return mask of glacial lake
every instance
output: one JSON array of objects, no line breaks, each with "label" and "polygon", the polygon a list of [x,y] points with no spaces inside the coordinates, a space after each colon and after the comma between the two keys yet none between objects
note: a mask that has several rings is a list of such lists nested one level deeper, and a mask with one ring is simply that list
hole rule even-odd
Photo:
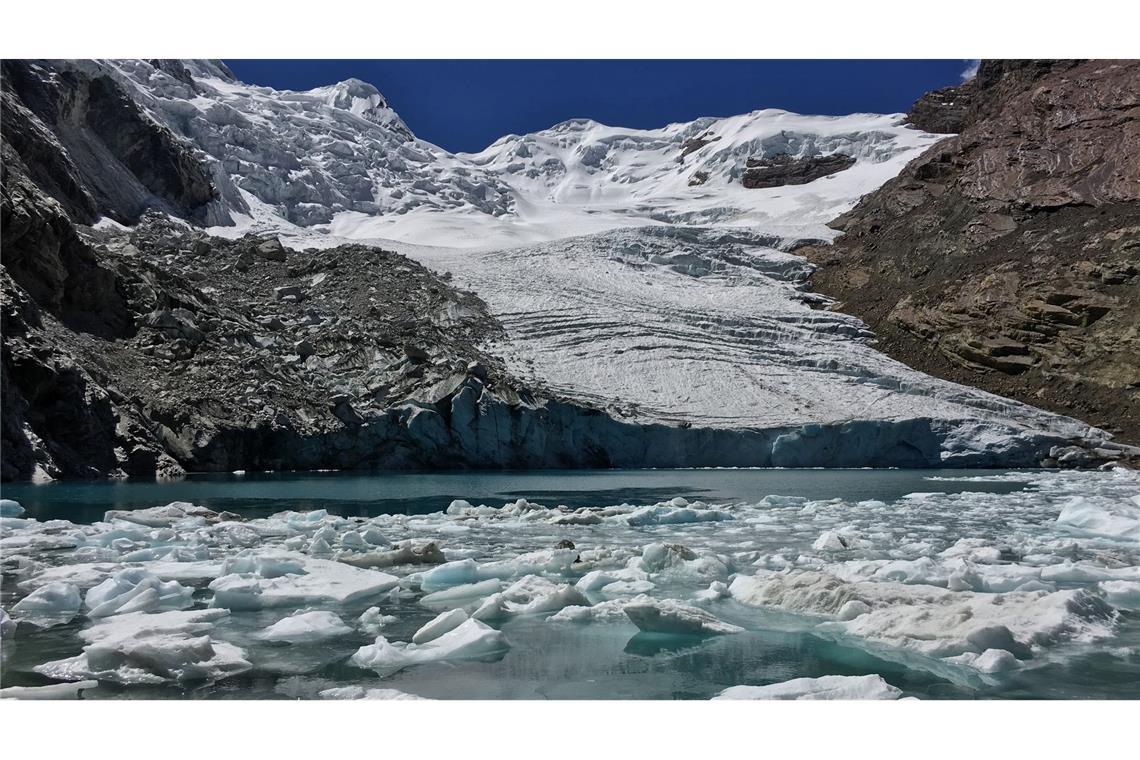
[{"label": "glacial lake", "polygon": [[[128,481],[5,485],[2,497],[20,502],[30,520],[5,518],[3,607],[10,613],[44,573],[87,590],[98,581],[67,566],[139,567],[186,585],[184,602],[161,610],[207,611],[218,606],[212,582],[243,557],[299,556],[313,580],[330,561],[359,553],[360,535],[382,534],[386,547],[435,541],[450,562],[377,567],[400,581],[398,587],[336,603],[300,597],[286,606],[263,607],[256,597],[232,596],[231,613],[192,629],[241,656],[243,671],[211,678],[144,674],[134,665],[92,675],[97,665],[84,659],[88,641],[110,641],[120,615],[90,618],[83,609],[64,622],[41,627],[22,621],[4,644],[0,686],[43,686],[71,673],[100,680],[83,699],[318,699],[345,687],[396,691],[431,699],[707,699],[734,685],[759,686],[822,676],[878,676],[902,695],[925,699],[1140,698],[1140,550],[1127,522],[1140,508],[1140,478],[1134,473],[929,470],[659,470],[201,475],[164,483]],[[460,607],[475,620],[494,588],[469,599],[434,604],[428,592],[453,590],[478,579],[517,596],[487,621],[509,644],[471,656],[398,663],[414,635],[441,612]],[[636,597],[653,605],[668,599],[698,606],[738,632],[712,636],[638,629],[620,606]],[[194,520],[158,529],[99,523],[105,511],[143,509],[180,501],[241,514],[247,532]],[[267,641],[266,630],[297,612],[335,612],[343,630],[319,641]],[[819,604],[835,589],[871,601],[873,611],[845,623]],[[804,579],[805,592],[799,595],[761,584],[740,590],[734,578]],[[983,649],[1015,649],[1008,666],[991,673],[973,661]],[[379,636],[397,646],[397,665],[363,657]],[[583,589],[568,606],[553,603],[555,589]],[[573,542],[568,560],[558,566],[559,544]],[[278,571],[265,572],[257,583],[282,583]],[[961,623],[976,614],[982,638]],[[64,520],[45,539],[39,524]],[[70,550],[58,536],[84,535]],[[170,661],[196,656],[173,647]],[[809,587],[815,577],[828,578],[831,586]]]},{"label": "glacial lake", "polygon": [[[5,484],[0,490],[4,497],[18,501],[38,520],[64,519],[83,524],[101,520],[106,510],[143,508],[180,501],[259,518],[281,511],[325,509],[339,516],[373,517],[385,514],[426,514],[443,510],[455,499],[494,505],[522,498],[552,506],[560,504],[573,508],[625,502],[648,503],[680,497],[712,503],[753,502],[774,494],[812,499],[893,500],[911,492],[933,490],[929,477],[962,478],[993,475],[993,470],[773,469],[675,469],[666,470],[562,470],[350,473],[338,472],[199,474],[173,481],[74,481],[39,484]],[[1024,486],[1016,482],[971,482],[967,481],[941,482],[936,490],[1008,493]]]}]

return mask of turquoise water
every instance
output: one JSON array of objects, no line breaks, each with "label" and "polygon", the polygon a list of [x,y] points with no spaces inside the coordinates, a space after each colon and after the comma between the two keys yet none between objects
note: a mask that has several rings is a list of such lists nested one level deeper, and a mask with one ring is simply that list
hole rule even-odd
[{"label": "turquoise water", "polygon": [[[55,482],[44,484],[6,484],[0,490],[4,497],[19,501],[36,519],[65,519],[82,524],[101,520],[106,510],[144,508],[179,500],[257,518],[286,510],[327,509],[332,515],[370,517],[382,514],[424,514],[444,510],[453,499],[496,505],[522,497],[548,505],[563,504],[572,508],[603,504],[656,502],[679,496],[714,503],[739,501],[754,502],[772,494],[819,499],[841,498],[854,501],[872,499],[890,501],[911,492],[933,489],[929,477],[969,478],[993,473],[985,470],[939,470],[696,469],[690,470],[617,470],[396,473],[369,474],[327,473],[194,475],[172,482],[132,481]],[[1020,483],[939,482],[938,490],[949,492],[972,491],[1003,493],[1019,489]]]}]

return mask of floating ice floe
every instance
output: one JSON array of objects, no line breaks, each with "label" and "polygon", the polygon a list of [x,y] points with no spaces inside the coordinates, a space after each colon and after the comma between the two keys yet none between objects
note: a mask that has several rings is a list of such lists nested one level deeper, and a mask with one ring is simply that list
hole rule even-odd
[{"label": "floating ice floe", "polygon": [[33,670],[51,678],[68,681],[92,679],[127,684],[155,684],[170,681],[215,680],[246,671],[252,667],[239,647],[210,638],[215,622],[229,613],[224,610],[204,610],[151,613],[128,613],[107,618],[80,632],[80,637],[88,643],[80,655],[39,665]]},{"label": "floating ice floe", "polygon": [[799,678],[784,682],[762,686],[741,685],[728,688],[712,699],[720,700],[895,700],[902,696],[901,690],[889,684],[880,675],[850,676],[832,676],[813,678]]},{"label": "floating ice floe", "polygon": [[438,591],[424,595],[419,602],[423,605],[429,607],[436,607],[450,605],[456,605],[461,606],[476,598],[485,597],[503,590],[503,582],[497,579],[488,579],[488,580],[454,586]]},{"label": "floating ice floe", "polygon": [[144,568],[132,567],[118,572],[87,591],[84,601],[88,617],[97,618],[126,613],[184,609],[192,605],[193,589],[181,585],[175,581],[163,582]]},{"label": "floating ice floe", "polygon": [[[946,657],[993,648],[1009,650],[1020,659],[1032,657],[1034,649],[1072,640],[1090,641],[1112,635],[1117,613],[1098,596],[1084,588],[1053,592],[1037,591],[996,594],[951,591],[940,587],[879,581],[850,583],[825,573],[804,571],[792,573],[770,573],[736,577],[728,589],[734,598],[742,603],[828,617],[837,619],[817,626],[817,630],[845,634],[886,646],[934,657]],[[840,612],[855,600],[870,607],[851,619],[841,619]]]},{"label": "floating ice floe", "polygon": [[25,513],[25,509],[19,502],[9,499],[0,499],[0,517],[7,518],[21,518]]},{"label": "floating ice floe", "polygon": [[0,689],[0,699],[43,700],[70,700],[81,699],[84,691],[98,687],[98,681],[92,680],[85,680],[76,682],[24,687],[17,686]]},{"label": "floating ice floe", "polygon": [[557,584],[539,576],[529,575],[518,580],[501,592],[495,593],[483,600],[471,614],[472,619],[486,621],[498,620],[509,616],[535,614],[554,613],[568,606],[584,605],[589,603],[585,596],[570,584]]},{"label": "floating ice floe", "polygon": [[370,635],[375,636],[385,627],[390,625],[398,621],[397,617],[393,615],[384,615],[381,611],[379,607],[370,607],[361,614],[358,620],[358,625],[362,631]]},{"label": "floating ice floe", "polygon": [[988,674],[1003,672],[1019,668],[1022,664],[1011,652],[1001,649],[986,649],[979,654],[974,652],[967,652],[956,656],[945,658],[947,662],[964,665]]},{"label": "floating ice floe", "polygon": [[[318,606],[330,604],[343,605],[375,597],[397,586],[400,579],[379,571],[356,568],[338,562],[297,555],[291,558],[279,554],[267,569],[271,577],[261,575],[265,570],[232,573],[216,579],[208,585],[214,595],[210,602],[210,606],[238,610],[247,610],[277,607],[295,607]],[[282,561],[298,561],[303,569],[299,572],[286,572],[278,574],[282,569]]]},{"label": "floating ice floe", "polygon": [[73,584],[62,582],[55,582],[40,587],[17,603],[12,608],[12,614],[15,619],[41,627],[49,627],[70,622],[79,612],[82,605],[79,589]]},{"label": "floating ice floe", "polygon": [[260,632],[259,638],[268,641],[286,642],[295,644],[316,642],[351,634],[354,630],[346,625],[337,614],[327,611],[309,611],[297,613],[278,621]]},{"label": "floating ice floe", "polygon": [[[396,548],[384,551],[369,551],[341,555],[336,558],[344,563],[363,568],[371,568],[390,567],[398,565],[437,564],[447,561],[436,542],[419,542],[407,541]],[[361,544],[357,546],[362,549],[367,549],[372,547],[361,538]]]},{"label": "floating ice floe", "polygon": [[670,599],[624,605],[624,612],[637,627],[644,632],[689,635],[720,635],[743,632],[743,628],[723,621],[705,610]]},{"label": "floating ice floe", "polygon": [[477,564],[472,558],[449,562],[424,572],[419,576],[421,587],[425,592],[432,592],[455,586],[491,579],[505,580],[529,574],[566,574],[578,557],[578,552],[572,549],[549,549],[524,553],[512,559]]},{"label": "floating ice floe", "polygon": [[348,700],[423,700],[426,698],[389,688],[367,688],[360,686],[347,686],[327,689],[320,691],[318,695],[321,699]]},{"label": "floating ice floe", "polygon": [[350,664],[385,675],[393,673],[413,665],[437,661],[482,659],[500,656],[509,649],[509,643],[501,632],[475,619],[469,619],[450,631],[422,645],[412,643],[390,642],[382,636],[378,636],[373,644],[361,647],[349,660]]},{"label": "floating ice floe", "polygon": [[412,638],[412,643],[420,645],[436,639],[456,628],[468,619],[468,615],[460,608],[456,608],[441,613],[416,631]]},{"label": "floating ice floe", "polygon": [[169,527],[187,518],[199,518],[204,522],[214,522],[225,519],[234,519],[238,517],[232,513],[219,513],[209,509],[186,502],[173,502],[164,506],[158,506],[144,509],[122,510],[110,510],[105,513],[104,520],[109,523],[117,520],[154,528]]},{"label": "floating ice floe", "polygon": [[1140,494],[1127,501],[1123,500],[1109,504],[1093,501],[1085,497],[1075,497],[1066,503],[1057,519],[1057,525],[1076,533],[1130,542],[1140,542]]}]

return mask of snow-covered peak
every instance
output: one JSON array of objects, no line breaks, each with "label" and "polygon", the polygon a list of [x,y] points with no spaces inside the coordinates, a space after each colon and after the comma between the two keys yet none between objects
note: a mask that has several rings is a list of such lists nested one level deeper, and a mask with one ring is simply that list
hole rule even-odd
[{"label": "snow-covered peak", "polygon": [[356,116],[406,135],[407,141],[415,140],[414,136],[394,110],[390,108],[385,98],[373,85],[356,78],[350,78],[330,86],[316,88],[300,95],[309,94],[322,99],[327,106],[348,112]]},{"label": "snow-covered peak", "polygon": [[[223,200],[241,229],[300,226],[352,238],[382,238],[461,247],[530,243],[620,228],[662,224],[745,227],[780,236],[826,238],[833,234],[825,224],[890,178],[938,137],[903,126],[902,115],[803,116],[772,108],[725,118],[707,117],[654,129],[615,128],[589,119],[571,119],[535,133],[505,136],[477,154],[454,154],[416,137],[374,85],[355,78],[306,91],[283,91],[240,83],[220,62],[107,61],[97,64],[134,89],[137,100],[158,120],[207,155]],[[748,168],[777,157],[824,162],[829,171],[799,183],[745,183]],[[826,159],[841,156],[833,172]]]}]

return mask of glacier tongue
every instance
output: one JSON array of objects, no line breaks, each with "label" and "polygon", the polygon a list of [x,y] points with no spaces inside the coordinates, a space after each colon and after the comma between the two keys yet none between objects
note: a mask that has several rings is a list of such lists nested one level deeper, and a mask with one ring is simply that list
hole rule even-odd
[{"label": "glacier tongue", "polygon": [[[860,320],[824,309],[829,299],[805,291],[811,266],[793,250],[804,241],[830,240],[837,233],[825,225],[941,138],[903,125],[902,115],[802,116],[772,109],[639,131],[575,119],[530,135],[504,137],[478,154],[453,154],[415,137],[375,87],[355,79],[301,93],[242,84],[211,62],[187,62],[184,76],[139,60],[92,63],[127,85],[154,117],[208,155],[235,226],[211,228],[218,235],[273,231],[294,248],[330,247],[348,239],[394,248],[474,289],[505,327],[508,339],[488,348],[505,359],[512,374],[543,395],[602,410],[616,421],[661,428],[635,441],[608,446],[611,465],[712,464],[798,466],[1036,465],[1056,445],[1077,441],[1099,446],[1106,435],[1081,423],[916,372],[874,350],[873,337]],[[810,164],[833,173],[790,175],[773,186],[771,174]],[[763,172],[764,181],[745,182],[751,172]],[[591,429],[581,436],[616,436]]]}]

